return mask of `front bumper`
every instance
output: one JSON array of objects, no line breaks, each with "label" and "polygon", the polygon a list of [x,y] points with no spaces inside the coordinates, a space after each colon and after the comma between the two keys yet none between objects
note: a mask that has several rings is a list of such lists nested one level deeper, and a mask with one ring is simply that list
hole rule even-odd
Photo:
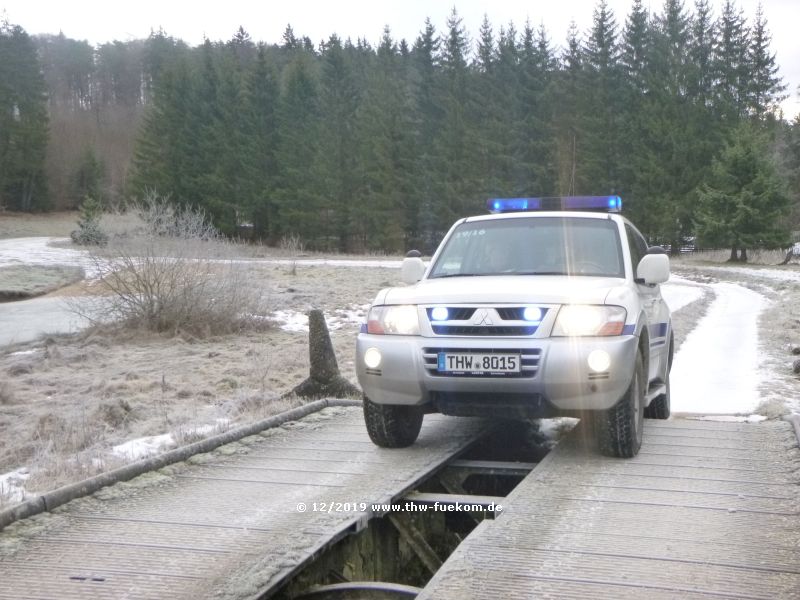
[{"label": "front bumper", "polygon": [[[638,339],[632,335],[607,337],[567,338],[475,338],[374,335],[362,333],[357,338],[356,361],[358,380],[366,396],[377,404],[420,405],[428,403],[441,395],[446,395],[450,401],[474,396],[516,398],[523,403],[528,397],[531,403],[543,401],[560,410],[601,410],[613,407],[626,391],[633,376]],[[439,351],[520,353],[528,370],[517,376],[461,376],[438,373],[435,357]],[[590,353],[598,349],[607,351],[611,359],[609,370],[597,374],[589,368],[587,360]],[[377,348],[383,357],[377,369],[368,369],[364,362],[364,354],[368,348]]]}]

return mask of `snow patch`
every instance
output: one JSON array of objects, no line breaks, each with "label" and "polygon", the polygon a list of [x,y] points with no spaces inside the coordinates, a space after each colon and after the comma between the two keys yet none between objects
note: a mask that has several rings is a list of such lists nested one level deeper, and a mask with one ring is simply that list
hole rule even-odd
[{"label": "snow patch", "polygon": [[176,443],[172,434],[164,434],[160,435],[146,437],[135,439],[113,447],[111,452],[116,455],[131,461],[148,457],[165,449],[175,447]]},{"label": "snow patch", "polygon": [[88,252],[67,247],[54,246],[53,243],[67,243],[71,241],[67,238],[35,237],[15,238],[0,240],[0,266],[25,265],[42,265],[46,266],[59,265],[77,266],[83,268],[88,277],[92,278],[98,275],[96,266],[89,256]]},{"label": "snow patch", "polygon": [[[157,435],[134,439],[115,446],[111,449],[113,454],[131,461],[149,457],[162,451],[178,446],[174,433]],[[210,424],[191,427],[181,428],[179,432],[179,437],[198,436],[206,436],[226,429],[230,423],[230,419],[222,418],[217,418],[214,424]]]},{"label": "snow patch", "polygon": [[735,284],[719,283],[709,285],[717,295],[706,315],[688,336],[675,357],[671,377],[671,397],[672,411],[676,413],[705,414],[752,414],[760,402],[759,384],[764,375],[759,373],[758,324],[759,315],[767,303],[763,295]]},{"label": "snow patch", "polygon": [[[369,308],[369,304],[353,306],[343,309],[337,309],[326,319],[327,328],[332,331],[352,327],[359,327],[366,319],[366,314]],[[308,332],[309,328],[307,314],[301,313],[296,311],[282,310],[273,312],[272,318],[279,323],[282,330],[292,332]]]},{"label": "snow patch", "polygon": [[574,428],[579,422],[579,418],[567,417],[557,417],[555,418],[544,418],[538,420],[538,432],[550,441],[557,442],[567,432]]},{"label": "snow patch", "polygon": [[18,356],[31,355],[36,353],[39,352],[39,349],[29,349],[31,350],[26,350],[13,352],[8,355],[10,356]]},{"label": "snow patch", "polygon": [[669,283],[661,284],[661,290],[662,296],[666,302],[670,310],[674,312],[695,301],[702,297],[704,291],[702,286],[693,283],[680,277],[672,276]]}]

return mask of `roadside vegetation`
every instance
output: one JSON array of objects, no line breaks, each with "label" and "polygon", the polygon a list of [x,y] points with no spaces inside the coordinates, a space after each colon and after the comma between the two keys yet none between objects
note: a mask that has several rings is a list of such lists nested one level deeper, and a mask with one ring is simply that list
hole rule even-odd
[{"label": "roadside vegetation", "polygon": [[[14,93],[0,96],[0,129],[11,133],[0,141],[0,207],[15,210],[78,207],[87,195],[107,208],[120,206],[154,188],[178,206],[199,206],[223,234],[252,236],[273,245],[292,237],[315,250],[404,252],[412,247],[429,252],[455,218],[482,211],[487,197],[617,193],[624,199],[626,213],[652,241],[678,248],[693,236],[698,247],[727,247],[738,261],[756,246],[786,246],[800,216],[800,121],[787,122],[778,107],[789,91],[778,76],[767,16],[760,8],[749,20],[733,0],[715,8],[706,0],[688,4],[671,0],[652,6],[637,0],[623,16],[599,0],[587,30],[549,31],[546,24],[492,23],[490,14],[477,32],[468,32],[455,9],[445,23],[423,22],[415,39],[398,40],[389,28],[347,41],[334,35],[318,44],[287,26],[281,40],[256,41],[242,27],[227,41],[208,41],[194,48],[160,30],[143,40],[92,45],[60,35],[31,36],[9,22],[0,27],[0,56],[0,77]],[[7,144],[26,149],[24,156],[3,151]]]},{"label": "roadside vegetation", "polygon": [[259,331],[269,326],[270,307],[263,289],[248,278],[246,266],[235,259],[237,248],[210,224],[203,212],[187,207],[180,208],[151,193],[143,202],[127,208],[134,216],[131,230],[110,235],[102,229],[99,216],[86,217],[86,210],[82,215],[80,231],[90,236],[89,253],[95,271],[102,274],[92,289],[97,298],[92,302],[81,301],[72,303],[74,310],[95,324],[174,335],[183,332],[200,337],[242,331]]}]

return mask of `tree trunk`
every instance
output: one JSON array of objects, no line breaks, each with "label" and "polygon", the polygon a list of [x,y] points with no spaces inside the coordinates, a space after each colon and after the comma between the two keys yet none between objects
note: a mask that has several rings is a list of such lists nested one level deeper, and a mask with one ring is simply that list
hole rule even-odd
[{"label": "tree trunk", "polygon": [[727,262],[738,262],[738,257],[737,248],[732,246],[730,256]]},{"label": "tree trunk", "polygon": [[739,261],[743,263],[745,263],[748,261],[747,252],[746,248],[741,248],[740,252]]}]

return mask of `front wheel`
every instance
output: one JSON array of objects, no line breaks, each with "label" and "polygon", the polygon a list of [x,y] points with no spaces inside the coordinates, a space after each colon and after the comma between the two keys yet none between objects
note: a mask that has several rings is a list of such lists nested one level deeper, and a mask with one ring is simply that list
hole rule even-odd
[{"label": "front wheel", "polygon": [[370,439],[378,446],[388,448],[398,448],[410,446],[415,442],[420,432],[424,414],[421,408],[416,406],[394,405],[385,405],[374,403],[364,395],[363,404],[365,422]]},{"label": "front wheel", "polygon": [[644,402],[646,387],[646,378],[643,359],[640,352],[637,352],[634,373],[629,387],[618,403],[614,407],[595,416],[595,423],[599,449],[602,453],[611,456],[629,458],[636,456],[641,446],[643,435]]}]

